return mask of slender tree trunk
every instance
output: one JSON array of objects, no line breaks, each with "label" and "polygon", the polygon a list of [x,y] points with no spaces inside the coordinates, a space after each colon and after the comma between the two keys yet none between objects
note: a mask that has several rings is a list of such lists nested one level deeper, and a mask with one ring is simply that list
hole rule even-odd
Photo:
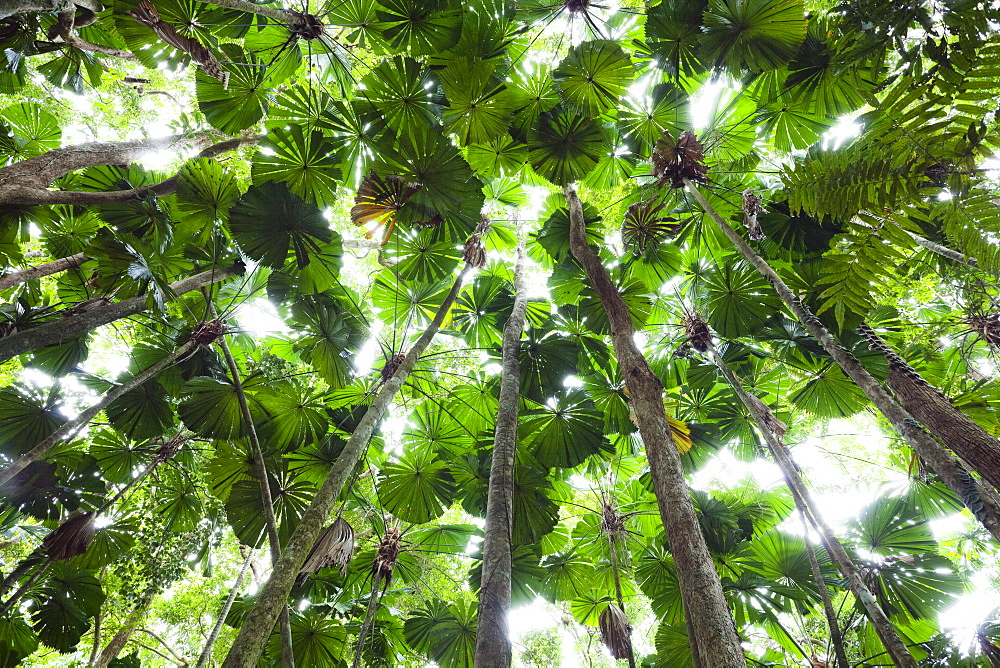
[{"label": "slender tree trunk", "polygon": [[706,212],[730,240],[774,288],[778,295],[811,334],[849,377],[855,382],[916,452],[973,513],[996,539],[1000,541],[1000,511],[985,494],[981,494],[976,484],[947,451],[943,449],[921,425],[893,399],[885,389],[832,335],[826,328],[798,298],[774,271],[711,206],[694,184],[685,180],[688,189]]},{"label": "slender tree trunk", "polygon": [[46,571],[51,562],[51,557],[40,564],[32,574],[0,607],[0,618],[4,617],[24,595],[41,577]]},{"label": "slender tree trunk", "polygon": [[654,490],[676,568],[685,612],[691,635],[690,640],[696,666],[703,668],[741,667],[746,665],[736,628],[722,589],[721,583],[695,514],[678,452],[675,445],[663,405],[663,387],[634,342],[631,314],[596,253],[587,243],[581,202],[573,188],[566,187],[565,191],[570,217],[570,249],[583,267],[600,298],[611,326],[613,348],[629,392],[647,454]]},{"label": "slender tree trunk", "polygon": [[871,349],[881,352],[887,359],[889,370],[887,384],[905,409],[996,489],[1000,489],[1000,441],[988,433],[951,403],[948,398],[930,384],[877,335],[871,327],[863,323],[859,328],[859,332],[868,339]]},{"label": "slender tree trunk", "polygon": [[118,656],[124,648],[135,631],[146,612],[153,598],[152,592],[148,592],[141,602],[131,613],[125,623],[111,639],[94,664],[95,668],[107,668],[108,664]]},{"label": "slender tree trunk", "polygon": [[[22,331],[0,339],[0,363],[19,355],[80,336],[98,327],[148,310],[147,300],[146,296],[137,296],[103,306],[96,306],[83,312]],[[243,273],[244,269],[243,264],[235,264],[225,267],[215,268],[172,283],[169,288],[179,295],[222,281]]]},{"label": "slender tree trunk", "polygon": [[259,4],[242,0],[197,0],[201,2],[205,2],[214,6],[218,6],[267,17],[277,22],[288,26],[293,31],[304,29],[309,26],[305,15],[289,10]]},{"label": "slender tree trunk", "polygon": [[[268,473],[244,389],[241,382],[239,369],[226,340],[224,333],[217,341],[224,354],[233,383],[243,419],[247,429],[251,452],[251,456],[260,484],[260,491],[269,543],[272,566],[277,564],[281,550],[269,481]],[[294,660],[290,621],[287,600],[280,613],[279,620],[281,643],[281,660],[284,668],[294,668]],[[207,292],[203,291],[211,316],[215,318],[215,311]]]},{"label": "slender tree trunk", "polygon": [[[774,459],[781,469],[798,508],[803,515],[809,518],[819,533],[827,550],[849,582],[852,591],[865,610],[877,633],[895,665],[904,668],[917,668],[917,664],[885,613],[879,605],[861,576],[858,570],[835,534],[819,513],[797,465],[793,460],[791,454],[771,428],[770,412],[763,403],[745,391],[740,381],[711,344],[709,348],[713,361],[752,416]],[[820,573],[821,592],[826,589]],[[834,616],[831,634],[837,628]]]},{"label": "slender tree trunk", "polygon": [[98,653],[100,650],[101,632],[102,614],[100,609],[94,617],[93,636],[93,641],[91,650],[87,664],[87,666],[94,666],[97,659]]},{"label": "slender tree trunk", "polygon": [[208,636],[205,644],[196,664],[195,668],[204,668],[211,659],[214,646],[236,597],[242,589],[243,582],[253,558],[253,552],[249,551],[235,582],[229,594],[220,611],[216,622]]},{"label": "slender tree trunk", "polygon": [[5,290],[33,279],[59,273],[68,269],[78,267],[88,259],[82,252],[71,256],[59,259],[33,267],[13,272],[0,276],[0,290]]},{"label": "slender tree trunk", "polygon": [[364,643],[370,631],[378,607],[379,593],[379,588],[382,581],[382,577],[381,573],[375,573],[372,582],[370,595],[365,617],[358,636],[352,668],[361,668],[361,663],[363,651]]},{"label": "slender tree trunk", "polygon": [[825,582],[815,551],[814,546],[809,536],[808,518],[805,512],[799,512],[804,532],[803,536],[810,567],[820,595],[836,659],[836,668],[852,668],[847,656],[843,641],[843,637],[838,620],[837,614],[832,602],[830,591]]},{"label": "slender tree trunk", "polygon": [[42,205],[65,204],[92,205],[128,201],[150,195],[165,195],[175,192],[177,185],[177,176],[172,177],[158,184],[125,190],[105,192],[48,190],[49,185],[58,178],[73,171],[93,166],[123,164],[134,162],[145,153],[156,150],[179,152],[188,147],[201,148],[200,157],[210,157],[258,142],[262,136],[239,137],[210,145],[213,135],[199,134],[190,136],[178,135],[156,139],[147,138],[122,142],[93,142],[54,150],[0,169],[0,205]]},{"label": "slender tree trunk", "polygon": [[527,291],[524,272],[525,258],[524,239],[518,242],[514,276],[515,296],[514,307],[503,331],[501,385],[489,484],[485,525],[481,586],[479,594],[478,620],[474,666],[485,668],[505,668],[511,665],[512,653],[507,620],[511,597],[513,481],[517,440],[517,428],[520,393],[520,373],[519,356],[527,303]]},{"label": "slender tree trunk", "polygon": [[223,664],[223,668],[250,668],[255,665],[293,585],[296,577],[330,513],[350,474],[358,462],[374,431],[405,380],[449,313],[465,278],[472,268],[472,264],[467,264],[457,279],[429,326],[415,343],[393,375],[387,380],[351,436],[294,532],[267,582],[262,588]]},{"label": "slender tree trunk", "polygon": [[109,390],[101,400],[61,426],[52,434],[0,472],[0,485],[4,485],[33,462],[42,457],[56,444],[72,437],[101,411],[122,395],[140,386],[168,366],[185,353],[195,347],[195,343],[189,341],[156,363],[119,385]]},{"label": "slender tree trunk", "polygon": [[[609,545],[609,551],[616,596],[618,606],[623,613],[627,612],[625,608],[620,580],[620,575],[618,557],[615,539],[614,535],[609,533],[608,537]],[[629,668],[636,668],[634,650],[630,637],[628,645],[628,658]]]}]

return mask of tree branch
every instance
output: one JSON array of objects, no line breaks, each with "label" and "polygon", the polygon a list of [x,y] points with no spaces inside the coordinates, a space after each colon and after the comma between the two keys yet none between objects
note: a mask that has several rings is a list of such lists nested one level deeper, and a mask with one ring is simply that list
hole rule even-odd
[{"label": "tree branch", "polygon": [[[0,338],[0,363],[21,354],[79,336],[102,325],[148,310],[147,299],[145,295],[140,295],[35,327],[21,331],[6,337]],[[191,277],[174,282],[169,286],[173,292],[180,295],[243,273],[244,267],[241,263],[219,268],[214,268]]]},{"label": "tree branch", "polygon": [[5,290],[33,279],[51,275],[79,266],[89,259],[82,252],[75,255],[59,259],[46,263],[0,276],[0,290]]},{"label": "tree branch", "polygon": [[143,139],[124,142],[94,142],[56,150],[0,169],[0,205],[43,205],[66,204],[93,205],[123,202],[153,194],[159,196],[173,193],[178,185],[176,176],[157,184],[127,190],[104,192],[48,190],[48,186],[56,179],[73,171],[94,166],[132,163],[146,152],[160,150],[180,151],[190,147],[202,148],[199,157],[212,157],[259,141],[263,136],[256,135],[231,139],[211,145],[212,135],[202,134],[191,137],[178,135],[157,139]]}]

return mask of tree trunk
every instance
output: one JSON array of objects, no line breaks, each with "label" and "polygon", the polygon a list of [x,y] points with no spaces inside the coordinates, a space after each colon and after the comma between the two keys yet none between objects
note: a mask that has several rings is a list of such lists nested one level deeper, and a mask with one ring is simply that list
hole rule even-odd
[{"label": "tree trunk", "polygon": [[262,136],[251,136],[232,139],[211,145],[212,135],[200,134],[191,136],[176,135],[158,139],[147,138],[122,142],[92,142],[54,150],[0,169],[0,205],[41,205],[64,204],[92,205],[128,201],[153,194],[162,195],[173,193],[177,185],[177,176],[172,177],[158,184],[127,190],[104,192],[48,190],[51,183],[65,174],[88,167],[106,165],[130,164],[146,153],[159,150],[180,152],[189,147],[200,148],[199,157],[212,157],[259,141]]},{"label": "tree trunk", "polygon": [[68,269],[78,267],[89,259],[82,252],[75,255],[59,259],[33,267],[0,275],[0,291],[25,283],[29,280],[59,273]]},{"label": "tree trunk", "polygon": [[871,349],[881,352],[887,359],[889,370],[887,384],[905,409],[918,420],[932,433],[995,488],[1000,490],[1000,440],[992,436],[957,408],[939,391],[924,380],[915,369],[906,362],[874,332],[871,327],[863,323],[859,328],[859,332],[868,339]]},{"label": "tree trunk", "polygon": [[132,612],[125,623],[114,636],[101,653],[94,665],[95,668],[107,668],[108,664],[119,655],[135,631],[152,601],[153,595],[151,591]]},{"label": "tree trunk", "polygon": [[429,326],[415,343],[395,372],[385,383],[353,433],[299,523],[268,580],[261,589],[254,606],[248,614],[223,664],[223,668],[250,668],[255,666],[301,567],[313,546],[349,476],[360,459],[375,429],[405,380],[447,316],[472,265],[467,264],[457,279]]},{"label": "tree trunk", "polygon": [[986,495],[981,493],[975,483],[948,452],[941,447],[920,425],[916,420],[897,403],[879,383],[830,333],[775,272],[711,206],[693,183],[685,179],[688,189],[706,212],[730,240],[774,288],[777,294],[804,326],[841,368],[864,392],[878,409],[893,425],[913,449],[966,505],[996,539],[1000,541],[1000,510]]},{"label": "tree trunk", "polygon": [[[98,327],[148,310],[147,300],[146,296],[141,295],[103,306],[96,306],[83,312],[25,330],[16,333],[0,339],[0,362],[6,361],[18,355],[80,336]],[[214,268],[170,284],[170,289],[179,295],[225,280],[243,273],[244,267],[242,263],[219,268]]]},{"label": "tree trunk", "polygon": [[376,572],[373,577],[371,585],[371,591],[365,617],[358,636],[352,668],[361,668],[361,663],[364,644],[373,623],[378,606],[379,594],[379,588],[382,581],[382,573]]},{"label": "tree trunk", "polygon": [[524,240],[518,242],[514,276],[515,296],[514,307],[503,331],[501,385],[489,484],[485,525],[481,586],[479,595],[477,637],[474,665],[483,668],[506,668],[511,665],[512,653],[507,620],[511,597],[513,480],[517,439],[517,428],[520,393],[520,373],[519,356],[527,302],[527,290],[524,273],[525,257]]},{"label": "tree trunk", "polygon": [[[614,534],[608,534],[610,560],[616,595],[617,604],[622,613],[626,613],[620,581],[620,575],[617,551]],[[630,668],[636,668],[634,648],[630,637],[628,640],[628,655],[627,660]]]},{"label": "tree trunk", "polygon": [[259,4],[242,0],[197,0],[200,2],[263,16],[285,25],[293,32],[297,32],[309,29],[310,25],[306,15],[293,11]]},{"label": "tree trunk", "polygon": [[[216,340],[224,354],[233,383],[243,419],[247,429],[251,452],[251,458],[260,483],[260,492],[269,544],[272,567],[277,564],[281,550],[269,481],[268,473],[244,389],[241,382],[239,369],[226,340],[226,333]],[[294,668],[294,659],[287,601],[280,614],[281,660],[283,668]],[[203,290],[210,316],[216,318],[215,309],[206,291]]]},{"label": "tree trunk", "polygon": [[587,245],[582,205],[575,191],[567,186],[565,193],[569,207],[571,251],[586,272],[592,286],[599,295],[611,326],[613,347],[631,399],[647,454],[654,490],[676,568],[685,612],[691,636],[690,641],[696,666],[703,668],[723,668],[746,665],[736,628],[725,598],[721,584],[695,514],[678,452],[672,436],[663,403],[663,387],[634,342],[631,314],[595,251]]},{"label": "tree trunk", "polygon": [[[853,562],[832,530],[819,513],[797,465],[792,458],[791,454],[772,429],[773,418],[764,403],[744,390],[740,380],[725,362],[711,343],[709,349],[713,361],[751,415],[772,456],[781,469],[799,511],[809,518],[819,533],[827,550],[849,583],[852,591],[861,604],[895,665],[904,668],[918,668],[916,663],[894,627],[870,591]],[[831,634],[837,628],[834,616]],[[821,592],[826,588],[820,577]]]},{"label": "tree trunk", "polygon": [[205,644],[196,664],[195,668],[204,668],[211,659],[214,646],[236,597],[242,589],[243,581],[253,558],[253,552],[249,551],[235,582],[229,594],[220,611],[216,622],[208,636]]},{"label": "tree trunk", "polygon": [[195,347],[195,343],[189,341],[156,363],[121,384],[110,389],[100,401],[83,411],[76,417],[64,423],[56,431],[13,462],[0,473],[0,486],[4,485],[33,462],[45,455],[56,444],[72,437],[101,411],[122,395],[141,385],[171,364],[182,355]]},{"label": "tree trunk", "polygon": [[0,20],[17,14],[47,12],[56,12],[62,10],[67,3],[67,0],[0,0]]},{"label": "tree trunk", "polygon": [[820,595],[836,659],[836,668],[852,668],[847,656],[843,641],[843,637],[838,620],[837,614],[832,602],[829,589],[826,584],[817,558],[813,544],[809,536],[808,519],[806,513],[800,511],[800,516],[804,532],[803,537],[805,542],[807,557],[809,561],[811,570]]}]

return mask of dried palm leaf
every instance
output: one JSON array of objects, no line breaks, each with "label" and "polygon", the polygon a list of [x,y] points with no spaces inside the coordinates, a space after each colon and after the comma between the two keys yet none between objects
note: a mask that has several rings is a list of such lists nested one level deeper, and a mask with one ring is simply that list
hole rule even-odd
[{"label": "dried palm leaf", "polygon": [[85,512],[68,519],[44,538],[42,542],[42,549],[49,558],[55,560],[64,560],[78,556],[86,552],[96,533],[96,514],[91,512]]},{"label": "dried palm leaf", "polygon": [[763,212],[762,198],[758,196],[750,189],[746,189],[742,194],[743,198],[742,208],[744,213],[744,224],[748,232],[748,237],[752,240],[757,241],[765,239],[766,237],[757,219],[759,214]]},{"label": "dried palm leaf", "polygon": [[[383,179],[372,170],[360,185],[350,214],[352,222],[358,226],[369,226],[365,236],[370,239],[379,226],[386,225],[387,229],[383,239],[383,246],[387,243],[395,224],[395,215],[404,204],[423,187],[420,183],[408,183],[403,177],[391,175]],[[435,221],[427,221],[428,226]]]},{"label": "dried palm leaf", "polygon": [[466,242],[464,247],[462,259],[476,268],[481,268],[485,266],[487,259],[485,248],[481,238],[489,231],[491,223],[488,217],[482,214],[481,219],[475,231]]},{"label": "dried palm leaf", "polygon": [[323,567],[336,567],[342,576],[346,575],[347,566],[351,559],[355,548],[354,531],[350,524],[340,517],[322,532],[316,541],[298,574],[296,581],[300,586],[305,582],[309,575],[317,572]]},{"label": "dried palm leaf", "polygon": [[627,659],[631,653],[631,644],[630,635],[632,628],[627,619],[624,612],[616,604],[610,603],[601,614],[599,618],[599,624],[602,640],[614,659]]},{"label": "dried palm leaf", "polygon": [[192,331],[190,338],[198,347],[203,347],[211,344],[221,336],[226,333],[226,328],[224,324],[221,320],[215,319],[210,321],[203,321],[198,323]]},{"label": "dried palm leaf", "polygon": [[394,375],[396,371],[405,359],[406,356],[404,352],[400,351],[400,352],[393,354],[386,362],[385,366],[380,371],[380,377],[382,382],[386,381]]},{"label": "dried palm leaf", "polygon": [[401,551],[401,530],[397,527],[388,527],[378,546],[372,568],[372,573],[383,580],[385,589],[390,585],[393,575],[393,571]]},{"label": "dried palm leaf", "polygon": [[694,350],[704,353],[712,346],[712,335],[708,326],[702,318],[696,313],[686,314],[683,320],[687,341]]},{"label": "dried palm leaf", "polygon": [[601,520],[601,531],[606,535],[617,537],[626,532],[625,521],[625,517],[617,512],[617,510],[611,502],[607,502],[603,505]]},{"label": "dried palm leaf", "polygon": [[684,131],[675,142],[669,131],[664,133],[665,137],[657,140],[651,156],[652,176],[658,179],[657,187],[663,187],[669,183],[672,188],[678,188],[684,185],[684,178],[695,182],[706,183],[710,180],[706,175],[708,168],[705,163],[704,148],[691,131]]},{"label": "dried palm leaf", "polygon": [[206,74],[222,82],[224,86],[228,84],[228,74],[223,68],[213,53],[195,39],[182,35],[171,25],[163,21],[155,7],[147,0],[142,0],[137,7],[127,11],[137,22],[151,29],[166,43],[188,54],[195,62],[199,64]]},{"label": "dried palm leaf", "polygon": [[989,315],[975,314],[968,317],[967,322],[978,336],[991,347],[1000,349],[1000,317],[996,314]]}]

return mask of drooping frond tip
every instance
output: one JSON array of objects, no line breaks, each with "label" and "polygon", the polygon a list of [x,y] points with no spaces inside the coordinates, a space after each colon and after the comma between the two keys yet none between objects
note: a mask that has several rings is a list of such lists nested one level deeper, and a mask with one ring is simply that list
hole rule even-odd
[{"label": "drooping frond tip", "polygon": [[652,176],[658,179],[657,187],[663,187],[668,184],[673,188],[683,187],[685,179],[700,183],[707,183],[711,180],[707,176],[708,167],[705,163],[704,147],[697,139],[692,131],[683,131],[675,142],[670,133],[665,131],[664,137],[657,140],[650,159],[652,164]]},{"label": "drooping frond tip", "polygon": [[309,575],[316,572],[325,567],[334,567],[338,569],[342,576],[346,575],[347,566],[351,559],[355,548],[354,531],[350,524],[340,517],[320,534],[297,576],[297,583],[301,585]]},{"label": "drooping frond tip", "polygon": [[610,603],[601,614],[599,618],[599,625],[603,642],[615,659],[627,659],[631,652],[631,642],[630,635],[632,628],[628,621],[624,612],[616,604]]},{"label": "drooping frond tip", "polygon": [[487,259],[485,248],[482,238],[489,230],[491,223],[490,219],[486,215],[482,215],[480,222],[477,226],[475,231],[465,243],[462,257],[464,261],[477,268],[481,268],[485,266]]}]

